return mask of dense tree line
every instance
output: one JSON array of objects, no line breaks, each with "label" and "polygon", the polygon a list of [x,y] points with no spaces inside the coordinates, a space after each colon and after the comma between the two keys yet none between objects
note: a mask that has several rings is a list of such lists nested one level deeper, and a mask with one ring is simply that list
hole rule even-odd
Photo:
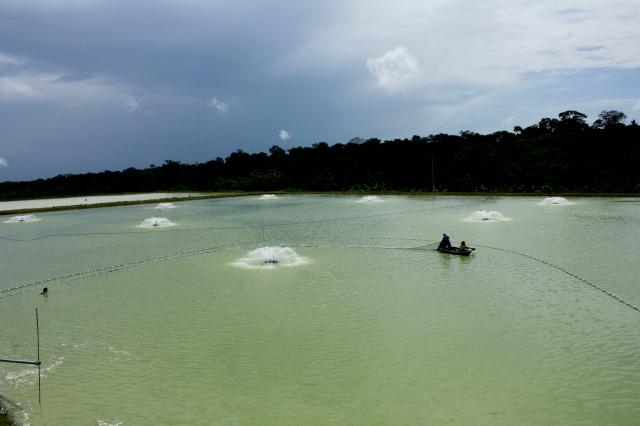
[{"label": "dense tree line", "polygon": [[537,124],[524,128],[517,126],[511,131],[501,131],[484,135],[465,130],[458,135],[441,134],[384,141],[375,138],[331,145],[321,142],[308,147],[296,147],[286,150],[274,145],[267,153],[249,153],[239,150],[224,159],[220,158],[202,163],[186,164],[169,160],[162,165],[141,169],[129,168],[122,171],[64,175],[27,182],[0,182],[0,199],[4,200],[42,197],[159,191],[296,190],[319,191],[401,191],[500,192],[585,192],[640,193],[640,127],[633,121],[627,126],[625,114],[617,111],[603,111],[592,125],[585,123],[586,115],[576,111],[564,111],[555,118],[543,118]]}]

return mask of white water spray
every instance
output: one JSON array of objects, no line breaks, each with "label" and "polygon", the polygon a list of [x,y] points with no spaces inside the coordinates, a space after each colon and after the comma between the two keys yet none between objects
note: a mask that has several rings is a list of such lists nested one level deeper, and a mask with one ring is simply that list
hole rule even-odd
[{"label": "white water spray", "polygon": [[566,198],[562,197],[547,197],[541,202],[537,204],[540,205],[571,205],[574,203],[569,202]]},{"label": "white water spray", "polygon": [[376,196],[364,196],[359,200],[357,201],[360,203],[370,203],[380,202],[384,201],[380,198]]},{"label": "white water spray", "polygon": [[298,255],[295,250],[289,247],[271,246],[267,246],[258,248],[249,252],[246,256],[231,263],[232,266],[248,269],[274,269],[280,267],[295,267],[308,264],[312,261],[306,257]]},{"label": "white water spray", "polygon": [[498,222],[509,221],[512,219],[504,217],[499,211],[491,211],[479,210],[474,212],[463,220],[465,221],[472,222]]},{"label": "white water spray", "polygon": [[169,227],[177,225],[166,218],[162,217],[152,217],[144,220],[138,227],[142,228],[163,227]]},{"label": "white water spray", "polygon": [[166,203],[160,203],[154,208],[157,209],[172,209],[178,207],[173,204],[174,203],[168,202],[164,202]]},{"label": "white water spray", "polygon": [[36,217],[35,215],[26,215],[14,216],[3,222],[6,223],[22,223],[40,221],[41,219]]},{"label": "white water spray", "polygon": [[274,194],[264,194],[257,199],[262,200],[270,200],[277,199],[280,197],[278,197]]}]

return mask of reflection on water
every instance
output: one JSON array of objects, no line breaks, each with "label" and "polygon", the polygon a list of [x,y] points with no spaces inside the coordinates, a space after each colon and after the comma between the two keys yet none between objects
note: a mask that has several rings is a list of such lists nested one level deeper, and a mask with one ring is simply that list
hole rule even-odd
[{"label": "reflection on water", "polygon": [[[130,227],[148,215],[148,205],[39,214],[44,220],[32,226],[0,225],[3,264],[0,290],[55,277],[67,277],[47,282],[49,297],[39,295],[42,284],[0,294],[0,356],[31,360],[37,352],[33,308],[38,307],[40,317],[43,405],[37,404],[37,376],[32,368],[0,363],[0,393],[19,404],[17,416],[30,425],[276,424],[280,425],[349,424],[634,424],[640,413],[640,313],[580,281],[584,278],[639,306],[640,211],[632,203],[603,198],[581,198],[576,208],[536,208],[539,197],[388,197],[372,211],[357,203],[360,197],[292,196],[275,203],[260,203],[254,197],[193,201],[171,211],[171,219],[180,225],[156,233]],[[476,248],[475,257],[443,255],[431,249],[444,231]],[[459,219],[470,212],[503,212],[512,219],[490,227]]]}]

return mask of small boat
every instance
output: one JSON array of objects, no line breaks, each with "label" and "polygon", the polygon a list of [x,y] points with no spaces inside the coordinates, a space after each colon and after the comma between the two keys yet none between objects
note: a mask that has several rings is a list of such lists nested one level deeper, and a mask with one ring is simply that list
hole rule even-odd
[{"label": "small boat", "polygon": [[444,248],[439,248],[436,250],[442,253],[450,254],[464,256],[469,256],[472,252],[474,250],[473,248],[465,249],[461,250],[461,249],[457,247],[452,247],[446,248],[442,247]]}]

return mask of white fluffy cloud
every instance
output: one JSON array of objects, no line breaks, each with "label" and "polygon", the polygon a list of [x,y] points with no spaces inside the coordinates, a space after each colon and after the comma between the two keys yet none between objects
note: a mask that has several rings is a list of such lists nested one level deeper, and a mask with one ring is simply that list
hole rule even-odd
[{"label": "white fluffy cloud", "polygon": [[631,108],[635,111],[640,111],[640,100],[638,100],[638,102]]},{"label": "white fluffy cloud", "polygon": [[0,167],[8,167],[8,163],[7,160],[1,157],[0,158]]},{"label": "white fluffy cloud", "polygon": [[388,89],[397,89],[403,87],[412,82],[417,81],[421,74],[419,62],[415,56],[405,47],[397,47],[386,52],[381,57],[367,58],[367,67],[370,72],[376,79],[378,86]]},{"label": "white fluffy cloud", "polygon": [[[640,26],[630,24],[640,19],[636,1],[618,1],[613,8],[607,0],[568,0],[559,5],[556,0],[541,0],[534,2],[519,0],[486,0],[481,2],[437,0],[422,2],[414,0],[398,0],[394,2],[362,3],[356,35],[366,36],[368,46],[393,43],[408,46],[429,73],[423,76],[426,84],[444,84],[457,83],[485,86],[516,82],[528,73],[608,67],[632,68],[640,66]],[[368,60],[368,67],[378,80],[380,85],[397,80],[394,64],[403,63],[401,52],[395,49],[382,57]],[[411,75],[411,60],[405,60],[407,71],[397,70],[398,75]]]},{"label": "white fluffy cloud", "polygon": [[214,108],[220,113],[224,113],[228,112],[229,108],[228,104],[214,97],[211,98],[206,101],[206,106]]},{"label": "white fluffy cloud", "polygon": [[279,131],[278,137],[283,141],[290,139],[291,137],[290,133],[286,130],[283,129]]}]

